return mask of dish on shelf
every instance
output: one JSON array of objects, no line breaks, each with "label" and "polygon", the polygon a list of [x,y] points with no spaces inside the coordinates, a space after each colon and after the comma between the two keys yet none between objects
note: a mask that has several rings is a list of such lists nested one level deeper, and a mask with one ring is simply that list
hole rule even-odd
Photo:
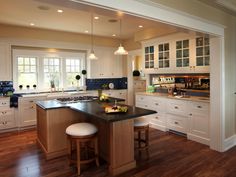
[{"label": "dish on shelf", "polygon": [[106,106],[105,108],[105,112],[108,113],[124,113],[128,111],[128,107],[126,106]]},{"label": "dish on shelf", "polygon": [[108,87],[110,88],[108,89],[114,89],[114,84],[113,83],[109,83]]}]

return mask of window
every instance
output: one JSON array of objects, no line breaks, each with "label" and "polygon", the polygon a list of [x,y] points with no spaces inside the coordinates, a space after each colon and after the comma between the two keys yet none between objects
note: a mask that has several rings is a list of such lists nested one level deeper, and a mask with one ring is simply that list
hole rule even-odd
[{"label": "window", "polygon": [[206,66],[210,65],[210,42],[208,37],[200,37],[196,38],[196,65],[199,66]]},{"label": "window", "polygon": [[[47,52],[46,50],[18,49],[13,49],[13,81],[14,87],[17,91],[19,89],[19,85],[23,85],[23,89],[28,89],[25,85],[29,85],[30,87],[29,89],[36,89],[32,86],[34,85],[38,86],[35,88],[39,90],[50,90],[50,88],[55,87],[55,90],[62,89],[62,88],[67,89],[76,89],[77,86],[82,86],[84,82],[85,77],[82,77],[81,72],[82,69],[86,69],[86,61],[85,63],[86,56],[86,52],[77,51],[79,52],[67,50],[68,51]],[[74,77],[79,74],[81,78],[78,82]]]},{"label": "window", "polygon": [[189,40],[183,40],[179,41],[176,41],[176,67],[188,67],[189,65]]},{"label": "window", "polygon": [[44,87],[47,88],[53,88],[57,87],[57,89],[60,85],[60,59],[58,58],[44,58],[44,64],[43,69],[44,67]]},{"label": "window", "polygon": [[159,68],[166,68],[170,67],[170,63],[169,52],[169,43],[163,43],[165,44],[160,44],[158,45],[159,51],[158,49],[158,54]]},{"label": "window", "polygon": [[18,56],[17,59],[17,66],[18,80],[18,84],[23,86],[23,88],[26,88],[27,85],[29,85],[31,89],[35,83],[36,86],[37,82],[37,66],[36,62],[37,58],[35,57],[28,57]]},{"label": "window", "polygon": [[75,78],[77,74],[81,75],[81,68],[80,59],[66,59],[66,85],[70,87],[73,87],[77,85],[77,86],[81,84],[77,82],[81,82],[81,80],[77,81]]}]

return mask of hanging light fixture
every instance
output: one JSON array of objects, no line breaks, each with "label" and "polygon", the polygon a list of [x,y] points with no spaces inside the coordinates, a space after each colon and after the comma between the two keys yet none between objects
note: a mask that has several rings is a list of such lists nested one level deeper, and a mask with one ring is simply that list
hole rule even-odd
[{"label": "hanging light fixture", "polygon": [[91,14],[91,51],[88,57],[90,60],[96,60],[99,59],[95,56],[94,49],[94,43],[93,28],[93,14]]},{"label": "hanging light fixture", "polygon": [[120,41],[120,45],[116,51],[113,53],[116,55],[127,55],[128,53],[121,44],[121,27],[122,29],[121,18],[120,20],[120,35],[119,33]]}]

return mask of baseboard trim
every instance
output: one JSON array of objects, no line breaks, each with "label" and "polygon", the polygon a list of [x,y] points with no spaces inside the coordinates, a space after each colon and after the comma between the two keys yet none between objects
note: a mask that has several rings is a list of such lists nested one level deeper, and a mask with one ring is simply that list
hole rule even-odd
[{"label": "baseboard trim", "polygon": [[223,151],[227,151],[228,150],[236,145],[236,134],[224,140],[224,146]]},{"label": "baseboard trim", "polygon": [[198,142],[202,144],[208,145],[209,147],[210,143],[210,139],[208,138],[206,138],[194,135],[190,133],[187,133],[187,137],[190,141],[191,140]]}]

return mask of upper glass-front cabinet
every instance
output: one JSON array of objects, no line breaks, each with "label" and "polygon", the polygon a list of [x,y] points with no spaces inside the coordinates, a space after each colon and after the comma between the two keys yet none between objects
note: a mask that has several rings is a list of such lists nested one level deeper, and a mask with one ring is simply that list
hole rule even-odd
[{"label": "upper glass-front cabinet", "polygon": [[145,68],[154,68],[154,46],[148,46],[146,47],[145,48],[145,52],[144,50],[145,54]]},{"label": "upper glass-front cabinet", "polygon": [[210,42],[208,37],[199,37],[197,38],[196,39],[196,66],[209,66],[210,64]]},{"label": "upper glass-front cabinet", "polygon": [[176,67],[189,67],[189,40],[179,40],[181,41],[176,41]]},{"label": "upper glass-front cabinet", "polygon": [[165,43],[163,44],[159,44],[158,47],[158,60],[159,68],[169,68],[170,66],[170,50],[169,43]]}]

